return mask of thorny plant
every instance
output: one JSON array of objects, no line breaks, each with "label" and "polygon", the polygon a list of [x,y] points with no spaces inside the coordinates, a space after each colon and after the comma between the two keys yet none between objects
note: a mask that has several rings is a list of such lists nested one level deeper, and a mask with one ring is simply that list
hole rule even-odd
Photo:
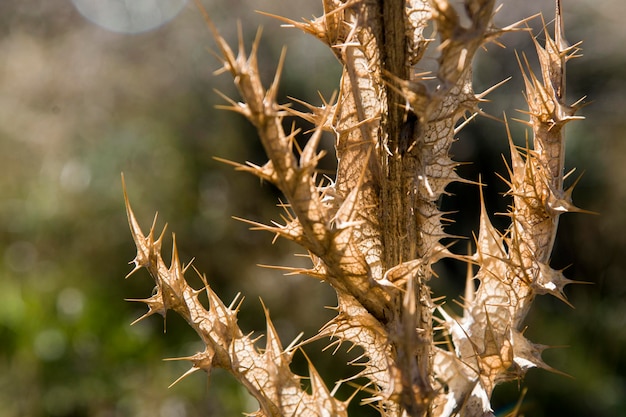
[{"label": "thorny plant", "polygon": [[[323,15],[312,20],[296,21],[281,17],[282,21],[315,37],[330,47],[344,68],[337,97],[318,107],[305,104],[308,110],[302,113],[275,101],[284,55],[281,57],[274,81],[266,88],[261,84],[257,59],[258,37],[248,55],[240,39],[237,53],[229,47],[197,0],[221,53],[222,71],[231,73],[242,101],[228,100],[228,108],[246,117],[256,128],[269,160],[262,167],[249,163],[236,166],[277,186],[288,201],[284,223],[254,224],[252,228],[271,232],[305,247],[312,263],[309,269],[294,268],[291,272],[310,276],[331,286],[337,294],[336,315],[311,340],[330,337],[331,343],[347,343],[362,348],[365,360],[352,379],[368,378],[368,401],[385,416],[493,416],[490,399],[497,384],[522,378],[533,366],[552,370],[540,357],[545,347],[528,341],[522,332],[524,320],[536,295],[550,294],[566,302],[563,287],[573,282],[548,265],[560,214],[580,210],[571,203],[572,187],[564,189],[564,125],[575,119],[581,103],[565,103],[565,64],[579,52],[578,45],[569,45],[564,38],[560,1],[556,2],[554,32],[542,45],[534,39],[541,69],[537,78],[524,55],[518,58],[525,84],[527,125],[532,131],[532,143],[523,149],[516,147],[508,133],[511,154],[506,181],[512,201],[508,214],[511,224],[503,234],[493,227],[483,204],[473,255],[452,254],[447,245],[450,237],[443,229],[444,215],[436,205],[449,183],[463,180],[454,172],[458,164],[447,155],[456,135],[469,118],[481,113],[479,106],[488,92],[475,93],[472,83],[472,61],[476,52],[508,31],[528,30],[523,21],[502,29],[494,26],[494,0],[464,0],[464,10],[458,10],[447,0],[323,0]],[[205,350],[183,359],[192,362],[190,372],[224,367],[259,401],[257,416],[345,416],[349,400],[335,398],[336,388],[328,389],[311,363],[309,367],[310,392],[303,387],[302,380],[289,367],[295,351],[306,343],[295,341],[284,349],[268,315],[265,348],[237,325],[238,302],[225,306],[202,275],[204,288],[194,290],[183,277],[189,266],[181,265],[175,243],[169,268],[160,256],[163,233],[156,239],[154,224],[146,236],[141,230],[125,195],[131,232],[138,250],[132,273],[145,267],[157,283],[154,294],[143,301],[150,309],[142,318],[172,310],[182,316],[201,338]],[[467,279],[460,317],[432,299],[429,284],[435,263],[449,256],[477,267],[477,273]],[[318,147],[324,131],[334,134],[338,164],[335,179],[320,179],[315,172],[323,153]],[[316,125],[302,150],[295,143],[302,133],[283,129],[285,116],[298,116]],[[427,74],[415,71],[432,41],[437,40],[437,69]],[[436,330],[442,332],[449,343],[434,343]],[[200,293],[208,295],[208,308],[199,301]]]}]

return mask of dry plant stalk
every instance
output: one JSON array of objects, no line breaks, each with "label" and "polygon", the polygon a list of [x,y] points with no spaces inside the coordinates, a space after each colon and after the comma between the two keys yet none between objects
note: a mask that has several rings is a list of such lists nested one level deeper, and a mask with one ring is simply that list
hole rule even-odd
[{"label": "dry plant stalk", "polygon": [[[353,378],[367,377],[372,404],[385,416],[493,416],[489,400],[496,384],[522,378],[530,367],[552,370],[540,357],[545,347],[528,341],[522,333],[523,322],[536,295],[551,294],[566,302],[563,287],[572,282],[548,265],[560,214],[580,210],[571,203],[572,188],[564,189],[564,125],[574,119],[580,103],[565,104],[565,63],[579,52],[577,45],[571,46],[564,39],[560,4],[557,0],[554,37],[546,36],[545,46],[535,41],[542,75],[534,75],[524,56],[519,59],[526,87],[528,125],[532,130],[532,147],[518,150],[509,136],[511,159],[507,181],[513,203],[509,210],[510,226],[504,234],[493,228],[483,203],[474,255],[452,254],[444,243],[448,237],[442,226],[443,215],[436,203],[451,181],[464,181],[455,172],[456,163],[448,155],[449,147],[467,119],[481,112],[477,107],[487,92],[475,94],[472,83],[472,59],[480,47],[519,27],[520,23],[499,29],[493,25],[494,0],[464,0],[464,10],[458,10],[447,0],[323,0],[323,16],[299,22],[284,18],[279,19],[319,39],[330,47],[344,67],[338,97],[319,107],[306,104],[309,112],[298,112],[276,102],[282,57],[273,83],[267,88],[261,84],[256,58],[258,38],[247,55],[241,39],[236,52],[228,46],[204,11],[204,16],[221,52],[223,71],[231,73],[242,101],[229,100],[228,108],[246,117],[256,128],[269,162],[236,166],[278,186],[288,202],[284,224],[253,224],[255,229],[268,231],[300,244],[310,255],[311,269],[292,269],[294,273],[307,274],[330,285],[337,293],[337,315],[312,338],[331,337],[331,343],[344,342],[362,347],[367,360]],[[133,272],[145,267],[156,281],[156,293],[143,301],[150,309],[142,318],[172,310],[184,317],[206,345],[204,351],[186,358],[192,365],[189,372],[225,368],[260,402],[257,416],[346,416],[348,400],[336,399],[310,363],[310,394],[289,367],[298,341],[284,349],[268,315],[265,349],[237,326],[238,304],[225,305],[206,283],[200,291],[189,286],[184,277],[187,267],[180,263],[175,244],[170,267],[160,257],[163,233],[155,239],[154,224],[147,236],[142,232],[126,198],[129,223],[137,249]],[[477,274],[468,278],[459,318],[431,299],[432,265],[446,256],[479,266]],[[316,177],[316,167],[323,154],[318,147],[323,130],[334,133],[338,163],[336,177],[331,181]],[[294,153],[297,131],[285,132],[283,118],[296,115],[316,125],[304,148]],[[424,34],[430,29],[439,42],[437,69],[429,74],[416,74],[414,69],[433,40]],[[448,339],[447,346],[435,345],[433,334],[439,327]],[[208,295],[208,309],[197,298],[203,291]]]}]

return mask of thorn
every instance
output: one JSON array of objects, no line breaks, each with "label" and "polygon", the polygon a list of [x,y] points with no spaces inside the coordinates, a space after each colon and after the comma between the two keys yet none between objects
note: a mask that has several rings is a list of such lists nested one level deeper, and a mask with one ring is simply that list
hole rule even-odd
[{"label": "thorn", "polygon": [[165,306],[160,289],[156,287],[157,291],[154,295],[146,299],[125,299],[125,301],[132,302],[139,302],[147,304],[149,310],[143,315],[131,323],[131,326],[136,324],[150,316],[157,314],[161,315],[164,319],[164,333],[165,331],[165,322],[167,309]]},{"label": "thorn", "polygon": [[455,127],[454,132],[455,136],[457,134],[472,121],[477,117],[479,113],[478,112],[474,112],[470,117],[465,118],[459,125]]},{"label": "thorn", "polygon": [[498,88],[503,85],[507,82],[513,78],[509,77],[505,79],[488,88],[484,91],[481,93],[475,95],[476,98],[480,101],[484,99],[487,95],[494,91]]},{"label": "thorn", "polygon": [[[464,296],[464,304],[463,309],[466,310],[465,306],[473,304],[474,300],[475,291],[474,280],[474,275],[472,266],[472,262],[467,262],[466,276],[466,280]],[[467,247],[468,252],[468,257],[471,257],[471,244],[468,240]]]},{"label": "thorn", "polygon": [[[267,90],[265,96],[266,103],[275,103],[276,97],[278,90],[280,80],[284,66],[285,59],[286,55],[286,47],[283,47],[279,59],[278,64],[273,81],[269,88]],[[257,43],[255,39],[255,45]],[[255,55],[256,57],[256,50]],[[252,51],[251,54],[252,57]]]},{"label": "thorn", "polygon": [[188,376],[197,371],[201,369],[194,366],[192,366],[192,367],[177,379],[167,387],[169,388],[167,389],[171,388],[179,382]]},{"label": "thorn", "polygon": [[200,11],[205,22],[207,26],[211,32],[219,48],[224,59],[224,67],[228,70],[234,75],[236,75],[236,61],[232,49],[228,45],[225,40],[221,37],[215,26],[209,16],[207,11],[202,4],[200,0],[193,0]]},{"label": "thorn", "polygon": [[228,310],[232,311],[236,314],[240,309],[245,297],[241,296],[241,292],[238,292],[233,299],[227,308],[228,308]]},{"label": "thorn", "polygon": [[231,105],[227,105],[229,106],[223,105],[216,105],[215,107],[216,109],[232,111],[240,114],[249,119],[252,117],[249,107],[246,103],[242,102],[236,102],[232,99],[217,89],[214,89],[214,92],[223,99]]},{"label": "thorn", "polygon": [[539,263],[539,274],[533,281],[531,285],[537,295],[551,294],[572,308],[575,308],[568,300],[564,292],[564,287],[571,284],[594,284],[590,282],[570,280],[564,276],[563,271],[566,268],[559,270],[552,269],[548,264]]}]

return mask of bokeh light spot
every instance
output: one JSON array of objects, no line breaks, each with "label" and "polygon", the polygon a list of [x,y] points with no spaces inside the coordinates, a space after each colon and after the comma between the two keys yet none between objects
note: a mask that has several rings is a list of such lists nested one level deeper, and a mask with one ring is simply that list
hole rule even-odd
[{"label": "bokeh light spot", "polygon": [[61,358],[65,351],[67,342],[66,337],[59,329],[47,329],[42,331],[35,337],[33,345],[35,355],[40,359],[46,361],[53,361]]},{"label": "bokeh light spot", "polygon": [[135,34],[155,29],[171,20],[181,11],[187,0],[72,0],[77,10],[88,20],[101,27],[114,32],[130,34]]},{"label": "bokeh light spot", "polygon": [[84,305],[84,296],[82,292],[75,288],[69,287],[62,290],[57,297],[57,308],[62,315],[69,318],[78,318],[82,313]]},{"label": "bokeh light spot", "polygon": [[80,192],[86,189],[89,185],[91,181],[91,170],[86,165],[79,161],[75,160],[71,160],[65,163],[61,171],[60,178],[59,177],[62,188],[70,192]]}]

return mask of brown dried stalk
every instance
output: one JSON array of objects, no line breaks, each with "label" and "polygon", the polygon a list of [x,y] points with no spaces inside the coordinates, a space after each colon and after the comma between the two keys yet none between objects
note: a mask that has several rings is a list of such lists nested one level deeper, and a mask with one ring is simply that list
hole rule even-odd
[{"label": "brown dried stalk", "polygon": [[[252,225],[298,243],[309,252],[312,268],[292,270],[324,281],[337,292],[337,315],[314,338],[328,337],[362,347],[368,360],[354,377],[368,377],[373,401],[383,416],[492,416],[490,398],[495,386],[504,381],[522,378],[530,367],[552,369],[541,360],[542,346],[529,342],[520,331],[535,295],[551,294],[566,302],[562,287],[572,282],[548,265],[560,214],[578,210],[571,202],[572,188],[563,190],[564,152],[563,126],[574,118],[580,103],[565,104],[565,63],[579,51],[564,40],[560,4],[557,0],[555,38],[547,37],[545,47],[536,42],[542,79],[535,76],[523,56],[520,60],[525,82],[529,121],[533,134],[532,148],[519,150],[511,143],[511,162],[507,181],[513,201],[509,214],[512,225],[503,235],[492,226],[483,204],[475,253],[471,256],[452,255],[444,245],[443,215],[436,203],[450,182],[461,181],[447,152],[466,118],[480,112],[478,105],[486,93],[475,94],[472,84],[472,61],[477,50],[518,25],[500,29],[493,26],[494,0],[464,0],[468,24],[464,26],[458,10],[445,0],[323,0],[324,15],[311,21],[281,20],[318,38],[332,49],[344,68],[338,97],[320,108],[307,104],[310,114],[295,111],[275,101],[284,54],[270,88],[262,86],[256,59],[258,38],[247,55],[241,40],[236,53],[227,45],[204,10],[203,15],[219,47],[224,71],[231,73],[242,100],[226,107],[246,117],[256,127],[269,161],[262,166],[250,164],[236,166],[278,186],[289,204],[286,224]],[[237,326],[235,301],[228,308],[206,284],[201,291],[188,286],[174,245],[171,266],[166,266],[160,255],[163,233],[155,241],[154,224],[147,236],[141,230],[126,198],[129,223],[138,250],[133,271],[146,267],[156,282],[157,292],[145,301],[150,311],[143,317],[172,310],[184,317],[206,346],[204,351],[184,359],[193,363],[190,372],[218,367],[229,370],[259,402],[258,416],[346,416],[347,402],[336,399],[310,364],[311,394],[307,393],[289,366],[297,342],[283,349],[268,315],[266,348],[262,350]],[[428,284],[434,263],[445,257],[455,257],[479,266],[477,274],[467,280],[462,318],[434,305]],[[321,185],[315,171],[323,152],[317,150],[323,130],[335,134],[338,165],[335,180]],[[297,157],[294,153],[294,141],[299,132],[285,132],[282,119],[293,114],[314,123],[317,127]],[[427,75],[413,72],[432,40],[423,33],[432,26],[439,41],[437,71]],[[451,341],[449,350],[434,345],[434,320],[441,322]],[[209,295],[208,309],[197,298],[202,291]],[[432,317],[436,309],[442,318]]]}]

